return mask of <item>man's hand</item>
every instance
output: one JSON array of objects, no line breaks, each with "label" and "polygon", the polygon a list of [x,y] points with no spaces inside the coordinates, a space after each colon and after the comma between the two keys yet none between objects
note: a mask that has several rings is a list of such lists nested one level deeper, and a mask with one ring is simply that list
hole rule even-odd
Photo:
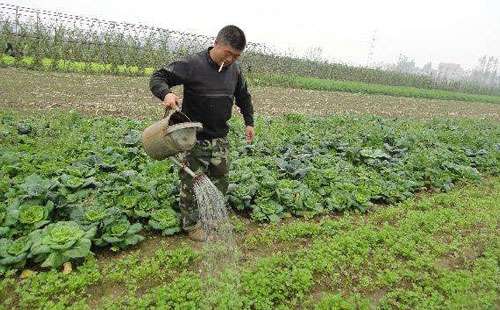
[{"label": "man's hand", "polygon": [[162,102],[164,106],[168,109],[179,109],[179,104],[178,106],[179,100],[179,99],[176,95],[172,93],[168,93],[164,98],[163,102]]},{"label": "man's hand", "polygon": [[252,143],[253,139],[254,139],[255,135],[254,127],[252,126],[246,126],[245,134],[247,143]]}]

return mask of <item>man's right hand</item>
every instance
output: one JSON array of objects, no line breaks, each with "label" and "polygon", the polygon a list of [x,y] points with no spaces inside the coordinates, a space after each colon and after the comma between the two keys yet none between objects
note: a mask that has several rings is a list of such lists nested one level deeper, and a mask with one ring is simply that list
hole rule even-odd
[{"label": "man's right hand", "polygon": [[172,93],[168,93],[164,98],[163,102],[162,102],[164,106],[168,109],[179,109],[179,97]]}]

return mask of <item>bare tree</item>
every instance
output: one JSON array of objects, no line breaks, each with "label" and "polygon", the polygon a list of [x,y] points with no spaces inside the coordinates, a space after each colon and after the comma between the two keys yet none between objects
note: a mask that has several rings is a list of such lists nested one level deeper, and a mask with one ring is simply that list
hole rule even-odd
[{"label": "bare tree", "polygon": [[433,72],[432,64],[433,63],[429,62],[427,63],[423,66],[421,70],[423,74],[431,76]]},{"label": "bare tree", "polygon": [[407,55],[401,54],[400,53],[398,61],[396,65],[396,70],[402,73],[414,73],[416,70],[415,63],[414,59],[410,59]]},{"label": "bare tree", "polygon": [[324,56],[323,55],[323,48],[320,46],[312,46],[307,49],[305,54],[306,58],[306,59],[319,62],[323,62],[326,60]]},{"label": "bare tree", "polygon": [[478,64],[471,74],[471,78],[475,81],[484,86],[493,87],[497,84],[498,76],[498,58],[491,56],[484,55],[478,59]]}]

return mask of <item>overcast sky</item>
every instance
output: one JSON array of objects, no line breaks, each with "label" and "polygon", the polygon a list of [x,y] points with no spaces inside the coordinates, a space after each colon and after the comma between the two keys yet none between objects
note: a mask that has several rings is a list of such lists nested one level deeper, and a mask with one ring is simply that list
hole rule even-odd
[{"label": "overcast sky", "polygon": [[146,24],[175,30],[195,32],[213,36],[225,24],[236,24],[246,32],[248,41],[267,43],[284,50],[292,50],[300,56],[310,48],[320,46],[323,50],[323,56],[330,60],[362,65],[367,64],[371,41],[375,33],[375,41],[372,60],[376,62],[396,62],[400,53],[414,59],[419,66],[431,61],[435,68],[439,62],[458,63],[468,69],[475,66],[479,57],[486,54],[500,58],[500,0],[385,0],[275,1],[270,0],[222,1],[199,1],[181,0],[145,1],[110,0],[88,1],[50,0],[0,0],[2,2],[112,20]]}]

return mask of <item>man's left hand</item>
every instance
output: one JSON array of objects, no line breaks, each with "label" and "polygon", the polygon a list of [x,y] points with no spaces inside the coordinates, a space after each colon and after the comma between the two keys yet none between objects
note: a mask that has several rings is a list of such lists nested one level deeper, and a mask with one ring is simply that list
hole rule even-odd
[{"label": "man's left hand", "polygon": [[252,126],[246,126],[245,134],[247,143],[252,143],[253,139],[254,139],[255,135],[254,127]]}]

